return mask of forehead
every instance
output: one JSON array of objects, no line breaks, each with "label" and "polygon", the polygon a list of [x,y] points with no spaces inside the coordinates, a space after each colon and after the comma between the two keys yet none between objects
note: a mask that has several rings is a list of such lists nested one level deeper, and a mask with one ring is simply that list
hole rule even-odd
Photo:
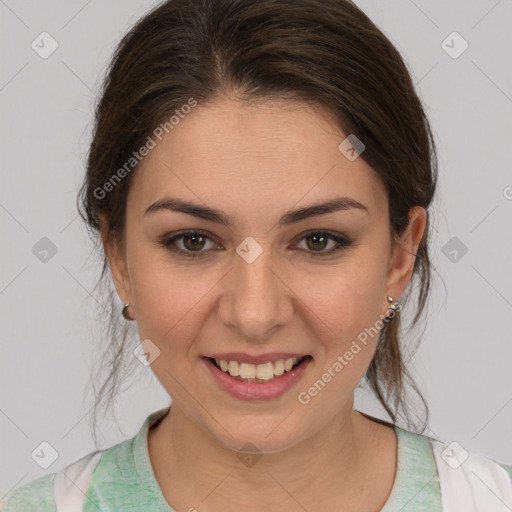
[{"label": "forehead", "polygon": [[279,100],[253,103],[227,98],[219,98],[212,102],[194,107],[188,114],[180,116],[179,122],[159,139],[153,137],[156,144],[144,158],[136,171],[127,202],[141,214],[148,205],[166,195],[204,202],[211,206],[222,210],[258,214],[270,208],[278,212],[292,206],[311,203],[340,195],[352,197],[366,205],[373,216],[387,207],[387,199],[383,185],[373,170],[361,158],[351,161],[337,147],[347,137],[336,124],[328,111],[299,101]]}]

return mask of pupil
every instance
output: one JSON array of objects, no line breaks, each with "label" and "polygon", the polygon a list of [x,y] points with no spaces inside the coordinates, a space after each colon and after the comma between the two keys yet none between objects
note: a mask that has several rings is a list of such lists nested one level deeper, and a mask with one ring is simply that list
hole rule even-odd
[{"label": "pupil", "polygon": [[[325,247],[325,244],[326,238],[324,235],[320,235],[314,234],[316,235],[312,235],[308,238],[315,240],[321,239],[320,240],[322,241],[320,243],[321,247],[315,247],[318,249],[321,249]],[[315,243],[316,242],[313,242],[313,246]]]},{"label": "pupil", "polygon": [[194,249],[194,247],[189,247],[190,244],[186,243],[189,240],[193,240],[192,244],[198,243],[197,240],[197,239],[201,240],[203,239],[202,235],[192,234],[194,235],[187,235],[185,238],[185,245],[190,249]]}]

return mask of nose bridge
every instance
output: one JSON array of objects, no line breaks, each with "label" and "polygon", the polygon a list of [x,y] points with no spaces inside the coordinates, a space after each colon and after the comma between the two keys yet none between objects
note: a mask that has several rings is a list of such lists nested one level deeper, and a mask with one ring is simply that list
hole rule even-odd
[{"label": "nose bridge", "polygon": [[253,339],[264,338],[268,331],[279,325],[285,324],[291,317],[293,309],[288,292],[278,275],[277,266],[270,247],[263,248],[257,241],[247,239],[237,247],[237,255],[234,261],[235,268],[230,274],[230,301],[227,308],[223,308],[223,322],[236,326],[244,337]]}]

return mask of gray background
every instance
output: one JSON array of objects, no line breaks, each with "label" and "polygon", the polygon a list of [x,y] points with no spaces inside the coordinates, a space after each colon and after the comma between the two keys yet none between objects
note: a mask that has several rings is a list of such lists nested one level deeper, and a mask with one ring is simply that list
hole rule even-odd
[{"label": "gray background", "polygon": [[[0,499],[14,487],[56,470],[93,450],[94,446],[88,423],[90,404],[82,402],[94,354],[106,341],[100,332],[102,312],[92,291],[99,275],[99,261],[75,208],[76,193],[81,182],[91,126],[93,101],[110,55],[123,33],[155,2],[139,0],[0,1],[1,72],[0,81],[2,159],[1,163],[0,216],[2,251],[0,282],[0,310],[2,330],[0,405],[1,452]],[[400,0],[389,2],[360,0],[356,2],[396,45],[406,61],[430,119],[438,146],[440,167],[438,196],[432,209],[434,290],[422,343],[410,365],[432,411],[429,434],[447,442],[456,440],[463,446],[512,465],[512,388],[510,323],[512,318],[512,229],[512,138],[512,69],[510,65],[512,5],[511,0],[453,1]],[[150,371],[143,366],[132,386],[117,399],[116,415],[122,430],[108,417],[102,423],[105,447],[134,436],[149,413],[168,404],[169,399]],[[60,45],[48,59],[41,58],[30,45],[46,30]],[[59,454],[55,462],[44,470],[30,456],[46,440]],[[457,59],[447,54],[441,43],[455,30],[470,44]],[[58,250],[44,262],[32,250],[46,236]],[[374,401],[359,389],[355,407],[380,415]],[[461,48],[460,40],[448,38],[451,53]]]}]

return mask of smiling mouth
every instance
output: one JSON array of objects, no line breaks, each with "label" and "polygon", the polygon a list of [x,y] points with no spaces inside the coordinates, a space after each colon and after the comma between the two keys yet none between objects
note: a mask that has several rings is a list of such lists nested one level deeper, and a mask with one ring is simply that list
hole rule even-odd
[{"label": "smiling mouth", "polygon": [[285,375],[289,372],[294,370],[308,359],[313,359],[308,355],[300,358],[293,358],[257,365],[245,363],[239,363],[236,361],[223,361],[212,358],[207,358],[221,371],[228,374],[233,379],[243,382],[247,382],[266,383],[271,382]]}]

